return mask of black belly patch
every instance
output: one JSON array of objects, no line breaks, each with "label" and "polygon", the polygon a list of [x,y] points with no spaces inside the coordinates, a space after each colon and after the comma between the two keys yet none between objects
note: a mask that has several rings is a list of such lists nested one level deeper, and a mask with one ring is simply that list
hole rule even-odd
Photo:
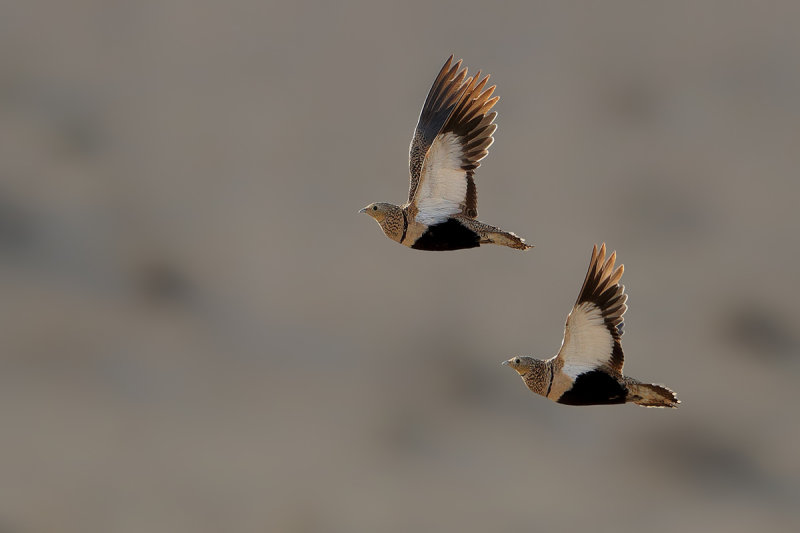
[{"label": "black belly patch", "polygon": [[454,219],[449,219],[445,222],[441,223],[429,227],[414,243],[411,247],[418,250],[441,251],[454,250],[472,248],[480,246],[480,239],[478,234],[463,225]]},{"label": "black belly patch", "polygon": [[562,404],[573,405],[587,405],[618,404],[625,403],[627,392],[625,388],[614,378],[602,371],[596,370],[579,375],[571,389],[565,392],[557,401]]}]

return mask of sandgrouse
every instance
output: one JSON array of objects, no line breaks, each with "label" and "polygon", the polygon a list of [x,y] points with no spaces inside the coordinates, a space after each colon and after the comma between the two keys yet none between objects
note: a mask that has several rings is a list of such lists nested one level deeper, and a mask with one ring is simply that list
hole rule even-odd
[{"label": "sandgrouse", "polygon": [[516,357],[503,362],[518,372],[530,390],[559,403],[572,405],[620,404],[630,402],[647,407],[677,407],[679,401],[674,393],[665,386],[643,383],[622,374],[623,352],[621,346],[623,315],[627,308],[623,285],[619,283],[624,270],[623,265],[614,268],[616,251],[606,260],[606,249],[604,243],[599,250],[594,246],[588,271],[576,303],[567,318],[563,342],[559,354],[547,360],[539,360],[525,356]]},{"label": "sandgrouse", "polygon": [[521,250],[532,248],[518,236],[477,220],[477,192],[474,180],[474,173],[493,142],[495,112],[491,110],[500,97],[492,97],[495,85],[485,89],[489,76],[480,79],[480,70],[473,77],[467,77],[467,68],[461,69],[461,60],[452,65],[452,54],[437,76],[424,103],[410,147],[410,187],[407,203],[401,206],[385,203],[373,203],[360,210],[376,220],[388,238],[415,249],[440,251],[472,248],[489,243],[501,245]]}]

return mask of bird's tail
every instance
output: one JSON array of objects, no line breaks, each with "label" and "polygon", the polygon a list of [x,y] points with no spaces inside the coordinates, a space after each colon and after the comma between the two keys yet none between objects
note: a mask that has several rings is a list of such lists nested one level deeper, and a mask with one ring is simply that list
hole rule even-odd
[{"label": "bird's tail", "polygon": [[508,247],[520,250],[526,250],[531,248],[534,246],[526,244],[522,238],[511,232],[507,232],[500,230],[485,233],[485,238],[491,243]]},{"label": "bird's tail", "polygon": [[680,402],[675,393],[666,387],[659,385],[634,382],[627,382],[628,395],[627,401],[632,402],[638,405],[648,407],[663,407],[676,408]]}]

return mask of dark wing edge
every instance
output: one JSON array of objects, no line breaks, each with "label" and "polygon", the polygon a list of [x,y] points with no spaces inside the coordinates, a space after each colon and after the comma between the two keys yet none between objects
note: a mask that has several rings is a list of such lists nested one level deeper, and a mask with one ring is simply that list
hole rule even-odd
[{"label": "dark wing edge", "polygon": [[491,110],[498,100],[499,96],[491,97],[496,87],[492,85],[484,90],[489,79],[488,75],[480,79],[481,71],[477,72],[467,83],[467,88],[457,106],[442,129],[441,134],[452,133],[457,137],[461,147],[461,168],[466,172],[467,190],[462,212],[466,217],[477,218],[477,191],[474,179],[474,172],[480,165],[480,161],[488,155],[488,149],[494,141],[493,134],[498,126],[493,123],[498,113]]},{"label": "dark wing edge", "polygon": [[409,163],[411,180],[408,201],[413,201],[419,182],[423,162],[434,140],[448,121],[471,82],[471,78],[466,80],[467,68],[461,69],[462,59],[451,65],[455,56],[451,55],[444,64],[432,85],[421,111],[410,148]]},{"label": "dark wing edge", "polygon": [[604,242],[599,249],[594,244],[590,265],[575,306],[585,302],[595,304],[601,311],[605,325],[614,339],[614,345],[608,365],[617,372],[622,372],[624,357],[621,345],[621,339],[624,323],[623,316],[627,309],[627,296],[624,292],[624,286],[619,283],[624,271],[624,266],[620,265],[615,268],[616,252],[612,252],[606,260],[606,247]]}]

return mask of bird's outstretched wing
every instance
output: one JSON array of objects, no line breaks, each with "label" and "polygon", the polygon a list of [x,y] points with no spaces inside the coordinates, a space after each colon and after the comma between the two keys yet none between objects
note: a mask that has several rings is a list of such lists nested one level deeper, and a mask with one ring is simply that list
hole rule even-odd
[{"label": "bird's outstretched wing", "polygon": [[588,271],[577,301],[567,318],[562,346],[557,356],[563,363],[563,372],[575,379],[579,375],[593,370],[604,369],[621,375],[624,359],[620,341],[623,325],[623,315],[627,310],[624,286],[619,283],[624,270],[623,264],[614,269],[616,253],[612,253],[606,261],[606,248],[604,243],[598,253],[598,247],[594,246]]},{"label": "bird's outstretched wing", "polygon": [[467,77],[467,68],[460,70],[461,60],[452,65],[453,56],[449,57],[434,82],[423,106],[410,148],[410,175],[409,204],[416,209],[416,219],[426,224],[432,225],[443,221],[452,215],[460,213],[471,218],[477,217],[477,192],[473,176],[493,141],[495,112],[490,112],[500,97],[492,97],[495,86],[485,89],[489,76],[480,79],[480,70],[472,77]]}]

